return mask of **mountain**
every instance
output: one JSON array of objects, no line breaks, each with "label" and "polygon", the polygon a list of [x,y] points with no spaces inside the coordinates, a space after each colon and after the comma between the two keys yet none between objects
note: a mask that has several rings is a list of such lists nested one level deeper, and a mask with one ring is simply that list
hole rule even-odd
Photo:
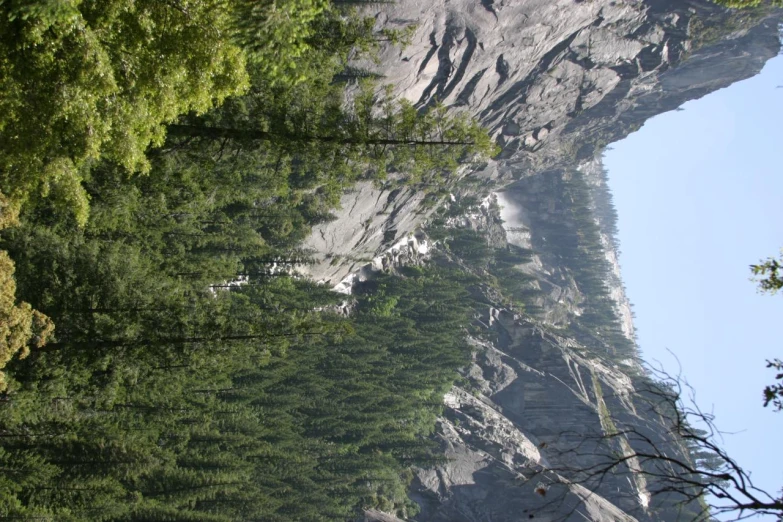
[{"label": "mountain", "polygon": [[[605,147],[639,129],[647,119],[758,73],[767,61],[779,53],[779,12],[731,12],[706,1],[688,0],[438,0],[431,2],[405,1],[369,6],[379,25],[394,28],[417,24],[408,47],[384,49],[379,63],[358,63],[394,87],[396,93],[423,108],[437,102],[480,118],[503,147],[497,160],[454,181],[438,201],[412,188],[362,184],[344,196],[335,221],[318,225],[306,244],[319,262],[307,269],[311,276],[349,292],[353,282],[405,264],[427,262],[421,239],[486,282],[479,291],[486,305],[477,314],[470,340],[474,348],[473,361],[447,395],[434,437],[446,461],[417,471],[409,494],[422,510],[412,520],[440,522],[506,522],[528,520],[693,520],[703,506],[663,492],[662,484],[635,472],[651,464],[630,457],[622,469],[599,475],[578,473],[601,466],[608,455],[629,455],[642,450],[639,440],[623,436],[623,432],[643,433],[667,455],[688,459],[684,446],[671,443],[667,424],[650,404],[655,384],[644,370],[635,342],[631,308],[623,290],[615,237],[616,217],[601,160]],[[457,248],[465,234],[481,238],[494,261],[476,260],[476,252]],[[368,510],[366,521],[399,520],[390,514]]]},{"label": "mountain", "polygon": [[[683,412],[671,403],[673,388],[646,370],[635,343],[632,314],[617,261],[617,219],[601,158],[605,145],[639,128],[651,116],[755,73],[779,50],[777,12],[766,9],[735,13],[701,0],[500,0],[435,2],[355,0],[273,2],[127,2],[15,2],[0,19],[12,82],[4,166],[0,255],[0,518],[96,522],[375,521],[706,520],[703,480],[722,478],[721,456],[683,435]],[[174,76],[198,80],[196,90],[158,97],[162,63],[183,65]],[[134,146],[112,120],[140,116]],[[205,113],[175,115],[248,88]],[[191,57],[213,64],[205,69],[187,61]],[[688,472],[686,463],[718,473]],[[131,163],[150,172],[131,176]],[[638,160],[653,162],[665,149]],[[404,49],[383,46],[411,40]]]},{"label": "mountain", "polygon": [[[778,13],[729,11],[704,0],[589,0],[528,0],[517,2],[440,1],[427,3],[405,0],[392,4],[377,4],[377,24],[393,28],[417,24],[409,45],[403,49],[389,46],[380,54],[380,63],[366,62],[356,64],[380,76],[382,84],[393,85],[395,93],[423,107],[439,102],[479,117],[504,147],[500,159],[468,177],[472,184],[484,183],[498,189],[518,179],[555,169],[576,168],[601,156],[604,147],[639,129],[647,119],[758,73],[766,61],[779,52]],[[411,187],[380,187],[360,182],[352,193],[344,195],[335,221],[319,226],[306,243],[324,263],[309,269],[315,279],[337,282],[367,263],[424,222],[436,203]]]}]

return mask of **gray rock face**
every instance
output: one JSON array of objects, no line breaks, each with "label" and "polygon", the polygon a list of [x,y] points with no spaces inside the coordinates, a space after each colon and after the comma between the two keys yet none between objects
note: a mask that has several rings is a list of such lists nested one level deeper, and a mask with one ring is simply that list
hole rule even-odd
[{"label": "gray rock face", "polygon": [[[546,170],[578,167],[600,156],[604,147],[638,129],[648,118],[757,73],[768,59],[776,55],[779,47],[777,25],[780,15],[736,17],[706,0],[438,0],[400,0],[393,4],[381,4],[376,14],[379,26],[399,27],[418,24],[410,45],[402,49],[390,46],[381,51],[380,64],[362,64],[382,75],[382,83],[393,85],[396,93],[423,108],[437,101],[480,118],[504,148],[499,160],[470,175],[499,187]],[[313,251],[318,263],[308,270],[315,279],[336,283],[418,227],[430,215],[423,205],[424,195],[410,188],[386,190],[361,183],[354,192],[345,195],[335,221],[318,226],[305,246]]]},{"label": "gray rock face", "polygon": [[[438,426],[438,437],[448,462],[434,469],[420,470],[411,495],[423,508],[416,520],[472,521],[573,520],[599,520],[626,521],[659,517],[647,512],[645,505],[649,496],[645,482],[625,483],[611,481],[587,489],[582,483],[574,483],[559,473],[559,469],[588,468],[596,463],[590,445],[597,445],[610,419],[602,418],[607,411],[613,417],[635,416],[633,383],[625,368],[584,355],[582,348],[570,339],[555,337],[544,328],[501,310],[493,328],[507,337],[500,347],[487,343],[477,351],[475,364],[466,372],[473,391],[455,387],[445,398],[446,411]],[[582,451],[575,453],[570,450],[579,445]]]},{"label": "gray rock face", "polygon": [[504,147],[501,176],[506,179],[570,162],[588,159],[601,147],[626,135],[649,117],[757,73],[765,61],[777,53],[776,20],[740,20],[706,0],[504,0],[437,0],[430,2],[402,0],[378,13],[379,22],[391,26],[414,22],[419,25],[410,45],[403,49],[389,48],[383,53],[380,71],[399,94],[422,107],[438,101],[478,116]]},{"label": "gray rock face", "polygon": [[383,14],[387,20],[414,20],[420,23],[411,45],[403,50],[389,49],[383,57],[383,72],[401,95],[422,106],[439,100],[448,105],[461,106],[480,116],[504,144],[505,156],[518,155],[517,161],[527,154],[549,148],[575,114],[597,104],[621,82],[624,69],[638,69],[636,62],[644,49],[659,49],[661,65],[679,57],[682,50],[669,45],[667,31],[675,20],[649,24],[648,6],[638,1],[604,1],[542,0],[483,2],[442,0],[433,2],[402,2]]},{"label": "gray rock face", "polygon": [[[565,223],[566,217],[551,195],[550,180],[566,178],[578,169],[591,186],[600,188],[600,157],[605,146],[640,128],[648,118],[755,74],[780,48],[777,27],[781,15],[737,16],[704,0],[402,0],[377,8],[378,24],[392,27],[418,23],[411,45],[403,49],[389,47],[382,52],[380,66],[372,64],[397,93],[423,108],[437,101],[480,118],[504,148],[499,159],[469,176],[483,180],[485,203],[450,224],[479,230],[494,244],[512,244],[535,250],[535,257],[521,269],[535,278],[542,312],[535,318],[495,304],[480,319],[488,335],[474,341],[474,363],[462,373],[468,384],[447,393],[436,436],[447,462],[433,468],[418,470],[410,495],[421,507],[418,522],[502,522],[538,520],[620,521],[675,520],[679,516],[670,498],[651,496],[652,487],[639,471],[644,464],[630,458],[623,473],[609,475],[600,480],[577,480],[563,470],[596,466],[596,454],[630,455],[634,442],[620,435],[608,443],[601,436],[628,425],[658,441],[666,429],[652,414],[639,389],[644,374],[635,356],[619,361],[610,344],[588,348],[565,328],[584,311],[585,298],[569,269],[561,265],[539,229],[542,223]],[[346,196],[336,221],[319,226],[307,244],[322,262],[308,269],[312,277],[336,284],[385,253],[427,221],[430,211],[422,208],[423,196],[410,187],[391,192],[366,184]],[[606,279],[624,335],[633,340],[633,325],[610,232],[594,207],[602,246],[611,269]],[[368,511],[366,520],[396,520],[390,515]],[[378,265],[402,262],[393,250]],[[457,198],[470,194],[470,188],[455,189]]]},{"label": "gray rock face", "polygon": [[303,268],[305,272],[316,281],[327,281],[336,285],[352,273],[361,269],[417,228],[431,212],[421,209],[425,194],[408,187],[391,190],[379,188],[368,182],[361,182],[356,185],[353,191],[344,195],[341,200],[341,207],[335,212],[336,220],[316,226],[313,232],[305,242],[304,247],[315,252],[316,263]]},{"label": "gray rock face", "polygon": [[367,510],[364,515],[362,522],[403,522],[402,520],[394,516],[387,513],[382,512],[375,510]]}]

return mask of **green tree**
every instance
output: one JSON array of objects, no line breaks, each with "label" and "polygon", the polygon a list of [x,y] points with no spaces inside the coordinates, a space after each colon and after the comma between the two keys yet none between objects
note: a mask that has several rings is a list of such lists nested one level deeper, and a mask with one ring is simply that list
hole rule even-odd
[{"label": "green tree", "polygon": [[435,106],[421,115],[410,102],[393,99],[390,88],[377,95],[371,82],[366,82],[358,95],[345,107],[342,89],[330,83],[337,70],[333,68],[317,73],[324,79],[291,89],[273,91],[273,97],[253,97],[246,102],[245,109],[251,111],[251,119],[243,126],[228,126],[226,122],[205,120],[170,125],[169,132],[172,137],[235,141],[240,143],[269,142],[291,152],[307,150],[312,162],[299,171],[318,178],[317,172],[327,164],[332,172],[353,172],[352,177],[367,171],[372,178],[383,179],[390,172],[404,173],[410,181],[416,182],[426,175],[439,175],[457,168],[461,160],[485,159],[497,153],[497,147],[481,125],[462,114],[448,115],[444,106]]},{"label": "green tree", "polygon": [[759,264],[755,264],[750,266],[754,279],[758,284],[760,292],[774,294],[783,287],[783,277],[780,276],[783,271],[783,255],[779,260],[772,257],[762,260]]},{"label": "green tree", "polygon": [[[49,346],[10,360],[6,368],[8,387],[0,396],[0,514],[5,517],[81,521],[181,520],[198,521],[264,520],[268,521],[355,519],[363,506],[412,513],[406,492],[411,464],[433,461],[432,446],[425,437],[432,429],[443,396],[471,351],[463,337],[470,320],[466,277],[441,268],[408,270],[403,277],[381,276],[386,295],[356,294],[357,314],[339,315],[345,296],[287,273],[309,258],[299,244],[312,224],[326,220],[345,189],[359,177],[445,176],[460,160],[471,160],[492,143],[473,122],[440,109],[423,114],[367,86],[346,106],[344,87],[334,80],[352,46],[371,49],[372,41],[393,36],[374,32],[370,22],[308,0],[251,1],[147,0],[108,3],[21,1],[2,4],[17,14],[12,22],[81,15],[86,35],[98,30],[89,24],[105,15],[121,31],[93,44],[110,54],[106,62],[119,81],[117,94],[144,73],[139,62],[153,41],[126,48],[135,35],[123,32],[151,22],[139,8],[167,14],[152,21],[171,29],[194,20],[204,6],[225,6],[227,33],[204,33],[240,50],[252,88],[199,115],[196,107],[178,125],[270,133],[274,138],[178,133],[173,126],[163,146],[142,152],[150,175],[134,177],[107,140],[79,162],[77,185],[89,198],[90,212],[85,224],[64,198],[39,197],[38,187],[29,194],[18,224],[0,231],[0,244],[17,263],[4,268],[3,307],[30,313],[36,307],[59,325]],[[72,147],[66,123],[52,130],[51,138]],[[110,49],[117,50],[119,69],[114,68]],[[42,37],[56,42],[57,28]],[[29,307],[15,301],[14,288]],[[221,29],[222,18],[206,30]]]},{"label": "green tree", "polygon": [[87,161],[103,157],[120,164],[132,172],[150,170],[145,151],[149,145],[160,145],[165,135],[165,123],[188,111],[203,112],[227,96],[240,92],[248,86],[243,53],[230,39],[231,13],[225,0],[156,1],[152,0],[88,0],[84,1],[21,0],[3,3],[0,13],[0,191],[11,203],[2,210],[13,215],[28,198],[50,195],[75,212],[81,224],[87,221],[88,198],[80,184]]},{"label": "green tree", "polygon": [[775,359],[771,361],[767,361],[767,368],[773,368],[778,372],[775,378],[779,383],[766,386],[764,390],[764,405],[766,408],[771,402],[777,411],[783,411],[783,362],[779,359]]},{"label": "green tree", "polygon": [[271,2],[259,2],[255,0],[228,0],[228,6],[232,16],[230,30],[234,40],[241,46],[254,66],[255,74],[266,78],[273,83],[290,86],[306,79],[304,71],[299,71],[298,64],[303,56],[313,48],[329,42],[326,38],[315,39],[318,24],[322,19],[330,17],[334,11],[327,0],[287,0]]},{"label": "green tree", "polygon": [[[14,278],[14,266],[6,252],[0,250],[0,371],[16,353],[18,353],[20,358],[26,357],[29,353],[29,346],[40,347],[44,345],[53,332],[53,326],[48,317],[33,309],[29,304],[24,302],[20,303],[15,303],[16,284]],[[0,392],[6,389],[5,375],[0,372]]]},{"label": "green tree", "polygon": [[[783,255],[778,259],[770,257],[765,260],[761,260],[759,264],[755,264],[750,266],[752,273],[761,293],[776,294],[783,286],[783,279],[780,274],[783,270]],[[774,383],[765,387],[763,391],[765,407],[772,403],[777,412],[783,410],[783,363],[780,359],[767,360],[767,368],[773,368],[778,372],[775,378],[778,383]]]}]

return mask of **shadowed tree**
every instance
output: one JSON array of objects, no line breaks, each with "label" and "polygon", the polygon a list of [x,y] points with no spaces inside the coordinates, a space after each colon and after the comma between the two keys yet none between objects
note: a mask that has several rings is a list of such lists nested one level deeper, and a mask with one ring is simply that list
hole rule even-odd
[{"label": "shadowed tree", "polygon": [[[369,173],[371,178],[384,179],[389,172],[398,172],[411,181],[418,181],[428,174],[438,175],[455,170],[462,161],[485,160],[497,152],[497,147],[484,129],[464,114],[448,115],[445,106],[436,106],[421,114],[407,100],[394,100],[390,87],[376,95],[372,82],[365,82],[359,92],[345,105],[341,88],[324,82],[293,90],[287,89],[269,104],[253,100],[248,109],[255,112],[255,122],[250,120],[247,127],[228,126],[222,122],[195,121],[168,126],[170,136],[181,139],[196,138],[242,142],[270,142],[285,149],[293,147],[292,152],[308,146],[313,148],[313,156],[340,162],[340,168]],[[329,82],[333,76],[332,71],[328,76]]]}]

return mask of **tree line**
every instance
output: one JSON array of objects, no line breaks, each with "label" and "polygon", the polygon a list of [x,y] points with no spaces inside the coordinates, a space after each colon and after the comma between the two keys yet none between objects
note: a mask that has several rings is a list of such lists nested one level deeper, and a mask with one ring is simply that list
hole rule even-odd
[{"label": "tree line", "polygon": [[0,516],[44,520],[346,520],[367,506],[410,514],[415,508],[405,494],[410,465],[435,460],[426,439],[445,392],[470,354],[464,336],[473,304],[465,289],[467,275],[444,266],[383,276],[357,289],[352,317],[334,312],[344,297],[296,276],[294,267],[309,260],[300,244],[314,225],[329,220],[343,193],[358,180],[413,185],[424,191],[448,183],[460,164],[483,160],[496,150],[488,135],[473,121],[439,106],[421,112],[369,79],[347,74],[349,57],[404,38],[409,31],[380,29],[343,3],[309,0],[261,3],[242,0],[80,1],[41,0],[5,3],[0,9],[1,98],[0,146],[0,364],[6,364],[0,403]]},{"label": "tree line", "polygon": [[607,232],[610,241],[614,241],[615,215],[609,194],[603,188],[590,186],[579,171],[557,172],[543,173],[539,181],[545,185],[544,197],[530,201],[534,249],[552,258],[552,263],[568,270],[583,299],[579,306],[582,314],[572,318],[568,328],[578,341],[587,348],[621,362],[638,357],[635,342],[629,339],[623,331],[616,303],[606,283],[612,279],[612,269],[606,257],[606,248],[601,236],[602,228]]},{"label": "tree line", "polygon": [[[346,98],[344,82],[337,79],[356,52],[373,53],[381,41],[397,41],[405,31],[374,29],[374,19],[364,18],[345,5],[318,0],[289,0],[272,4],[233,0],[70,2],[39,0],[8,3],[2,8],[0,46],[3,68],[2,120],[0,138],[0,224],[9,230],[45,219],[52,229],[73,229],[75,234],[132,235],[145,228],[133,219],[171,228],[155,239],[168,256],[188,252],[211,266],[254,244],[261,256],[302,239],[313,224],[329,219],[344,189],[359,179],[423,184],[446,179],[459,163],[485,158],[496,150],[488,135],[472,120],[437,107],[422,113],[366,79]],[[0,332],[0,363],[28,346],[42,346],[52,335],[52,324],[45,313],[16,298],[13,257],[0,253],[3,328]],[[217,271],[201,270],[201,282],[217,283],[238,271],[230,263]],[[173,196],[142,201],[137,192],[173,190]],[[216,237],[233,239],[216,247]]]}]

